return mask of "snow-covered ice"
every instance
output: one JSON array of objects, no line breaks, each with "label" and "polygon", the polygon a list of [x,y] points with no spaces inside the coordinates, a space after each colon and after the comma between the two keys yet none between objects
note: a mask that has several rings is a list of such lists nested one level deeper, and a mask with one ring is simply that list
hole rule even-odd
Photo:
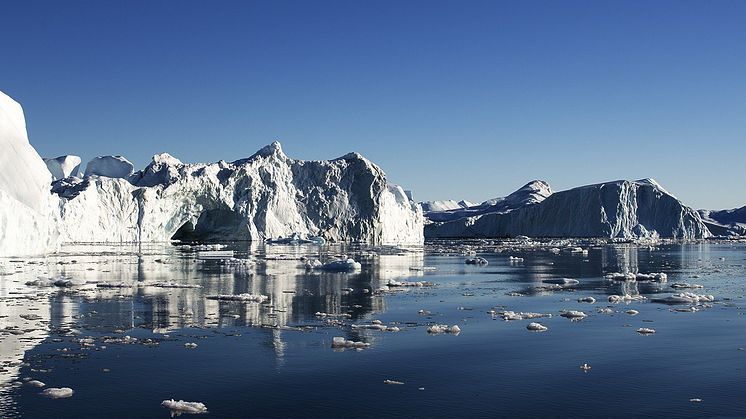
[{"label": "snow-covered ice", "polygon": [[132,175],[134,171],[134,165],[122,156],[99,156],[94,158],[87,163],[84,175],[85,177],[94,176],[99,176],[111,178],[127,178]]},{"label": "snow-covered ice", "polygon": [[72,176],[78,176],[79,168],[82,159],[78,156],[72,155],[65,155],[54,158],[45,158],[44,161],[54,180],[63,179]]}]

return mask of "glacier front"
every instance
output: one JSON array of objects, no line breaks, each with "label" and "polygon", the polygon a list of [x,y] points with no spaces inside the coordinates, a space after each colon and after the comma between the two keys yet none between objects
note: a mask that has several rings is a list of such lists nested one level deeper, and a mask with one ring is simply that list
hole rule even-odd
[{"label": "glacier front", "polygon": [[[470,215],[468,209],[456,210],[456,214],[446,212],[440,215],[427,214],[433,222],[425,225],[425,236],[429,238],[494,237],[514,237],[520,235],[536,237],[577,237],[636,238],[666,238],[693,239],[710,237],[710,232],[697,212],[684,205],[652,179],[634,181],[623,180],[584,186],[552,194],[547,184],[532,182],[510,196],[523,197],[527,199],[497,199],[493,212],[485,208],[477,215]],[[438,221],[438,217],[443,217],[445,221]],[[456,218],[460,213],[467,216]],[[507,202],[511,205],[499,205]]]},{"label": "glacier front", "polygon": [[357,153],[351,153],[337,159],[325,161],[306,161],[289,158],[283,152],[279,143],[275,142],[263,148],[251,157],[233,162],[222,161],[209,164],[186,164],[167,154],[156,155],[147,167],[125,178],[90,175],[84,178],[68,178],[55,182],[52,191],[60,197],[60,228],[64,242],[143,242],[179,240],[262,240],[294,235],[319,236],[331,241],[346,241],[382,244],[421,244],[423,240],[423,217],[420,207],[410,200],[401,187],[388,183],[384,172],[377,166]]}]

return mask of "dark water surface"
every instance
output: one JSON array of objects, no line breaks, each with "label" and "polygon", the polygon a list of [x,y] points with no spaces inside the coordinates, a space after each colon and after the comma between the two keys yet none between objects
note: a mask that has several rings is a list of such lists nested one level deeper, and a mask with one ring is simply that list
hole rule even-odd
[{"label": "dark water surface", "polygon": [[[285,418],[304,417],[746,417],[746,319],[744,315],[746,244],[715,243],[640,247],[633,245],[582,246],[588,253],[551,252],[544,246],[477,253],[489,261],[487,266],[465,265],[464,246],[428,246],[425,251],[325,246],[228,246],[239,262],[226,263],[224,254],[166,245],[143,247],[70,247],[54,257],[42,259],[2,259],[0,265],[0,417],[69,418],[100,417],[170,417],[170,411],[159,404],[166,399],[204,402],[210,412],[204,418],[235,417]],[[301,256],[327,258],[343,252],[362,262],[362,270],[355,273],[306,272]],[[693,305],[673,306],[650,301],[684,291],[715,295],[715,302],[699,304],[693,313],[673,310]],[[603,276],[608,272],[667,272],[668,282],[611,281]],[[39,394],[44,390],[23,382],[30,378],[52,387],[72,387],[73,397],[53,400]],[[214,301],[206,295],[248,293],[267,295],[266,303]],[[88,284],[68,287],[25,285],[30,280],[63,275]],[[551,318],[505,321],[496,312],[507,310],[552,314]],[[430,281],[435,286],[382,290],[389,280]],[[334,336],[371,344],[364,350],[331,348]],[[613,305],[606,300],[610,294],[643,294],[647,300]],[[567,277],[579,280],[578,285],[552,290],[542,280]],[[461,334],[428,334],[429,324],[459,325]],[[401,328],[399,332],[352,328],[375,320]],[[577,322],[558,315],[563,310],[581,310],[589,316]],[[682,282],[701,284],[704,289],[674,290],[670,285]],[[529,332],[525,326],[534,320],[550,328],[545,332]],[[656,329],[656,334],[644,336],[635,332],[640,326]],[[104,288],[96,284],[122,282],[130,287]],[[316,313],[349,314],[345,317],[319,317]],[[598,300],[594,304],[577,302],[588,295]],[[174,288],[172,284],[191,284],[199,288]],[[524,258],[522,262],[509,262],[509,255]],[[399,380],[403,385],[384,384],[384,380]],[[586,362],[593,368],[586,372],[579,367]],[[635,316],[624,313],[631,308],[640,311]],[[197,343],[197,348],[187,349],[184,343]]]}]

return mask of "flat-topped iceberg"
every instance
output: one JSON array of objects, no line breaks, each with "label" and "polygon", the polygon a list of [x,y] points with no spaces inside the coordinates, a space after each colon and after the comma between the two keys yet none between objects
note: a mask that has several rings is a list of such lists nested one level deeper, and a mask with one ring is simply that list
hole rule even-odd
[{"label": "flat-topped iceberg", "polygon": [[263,240],[281,237],[314,237],[318,243],[324,240],[365,242],[380,244],[420,244],[423,240],[423,218],[420,208],[409,199],[402,188],[388,183],[382,170],[357,153],[351,153],[337,159],[325,161],[306,161],[289,158],[283,152],[279,143],[275,142],[263,148],[251,157],[229,163],[224,161],[208,164],[186,164],[167,154],[157,154],[146,168],[125,178],[109,175],[92,176],[83,179],[69,178],[55,183],[53,190],[61,199],[61,229],[64,242],[152,242],[176,239],[187,241],[226,240]]},{"label": "flat-topped iceberg", "polygon": [[[696,211],[684,205],[651,178],[635,181],[622,180],[580,187],[550,194],[543,199],[538,199],[546,194],[519,193],[527,187],[517,191],[518,196],[533,196],[532,200],[497,200],[495,210],[478,215],[463,214],[458,211],[448,212],[449,216],[467,216],[440,222],[433,222],[425,226],[425,236],[431,238],[488,237],[512,237],[523,235],[534,237],[578,237],[639,238],[667,238],[692,239],[710,237],[710,232]],[[512,202],[520,204],[500,207],[501,203]],[[430,221],[436,221],[429,213]],[[526,190],[537,189],[535,185]]]}]

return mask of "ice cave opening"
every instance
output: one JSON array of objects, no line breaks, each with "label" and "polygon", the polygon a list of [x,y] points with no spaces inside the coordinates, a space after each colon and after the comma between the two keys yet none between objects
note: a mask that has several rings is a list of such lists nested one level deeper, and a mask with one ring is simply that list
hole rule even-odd
[{"label": "ice cave opening", "polygon": [[213,209],[202,212],[196,222],[188,221],[181,226],[170,239],[188,242],[197,242],[230,240],[247,240],[249,236],[246,223],[239,214],[232,210],[228,209]]}]

